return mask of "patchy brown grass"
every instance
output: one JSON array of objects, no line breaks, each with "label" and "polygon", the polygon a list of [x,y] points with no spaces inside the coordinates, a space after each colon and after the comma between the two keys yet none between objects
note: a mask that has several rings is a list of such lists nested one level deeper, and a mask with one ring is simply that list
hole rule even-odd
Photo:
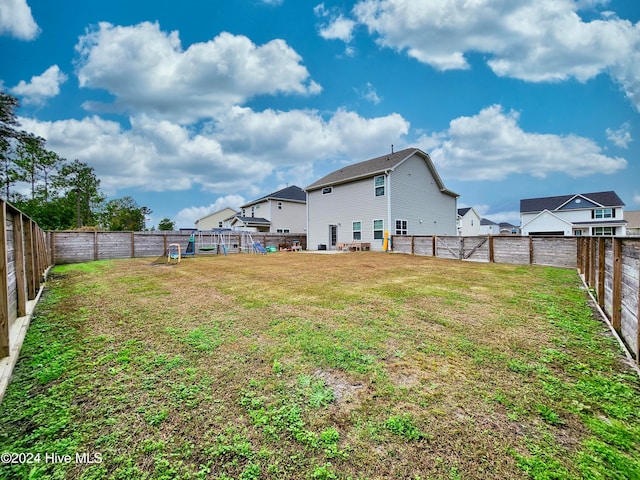
[{"label": "patchy brown grass", "polygon": [[[635,472],[634,456],[639,444],[637,378],[626,374],[613,343],[599,322],[593,319],[574,272],[549,268],[465,263],[429,258],[367,252],[335,255],[292,254],[236,255],[184,259],[180,265],[157,265],[144,258],[55,268],[40,316],[33,321],[39,340],[70,330],[67,340],[73,352],[60,375],[37,385],[17,382],[12,398],[10,389],[5,405],[21,394],[31,396],[36,390],[66,406],[64,425],[50,433],[4,411],[0,424],[7,429],[3,448],[30,448],[15,438],[26,434],[34,447],[102,453],[101,464],[40,465],[43,476],[57,472],[71,478],[445,478],[599,478],[601,466],[612,472]],[[39,346],[27,344],[16,377],[30,378]],[[601,439],[595,430],[625,422],[625,440]],[[601,376],[614,383],[598,402],[592,380]],[[621,412],[608,405],[612,395],[630,407]],[[614,455],[592,446],[596,440],[615,450]],[[54,395],[65,385],[64,402]]]}]

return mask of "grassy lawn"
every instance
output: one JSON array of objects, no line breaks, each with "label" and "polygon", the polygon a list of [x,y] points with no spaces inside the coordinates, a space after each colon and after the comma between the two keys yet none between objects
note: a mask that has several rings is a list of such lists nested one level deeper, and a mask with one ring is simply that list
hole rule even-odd
[{"label": "grassy lawn", "polygon": [[36,312],[11,384],[0,408],[0,452],[29,452],[34,463],[0,465],[0,478],[165,479],[507,479],[640,478],[640,381],[624,364],[616,343],[592,312],[575,271],[551,268],[467,263],[420,257],[364,252],[337,256],[286,253],[187,258],[179,265],[152,265],[149,259],[98,262],[56,267]]}]

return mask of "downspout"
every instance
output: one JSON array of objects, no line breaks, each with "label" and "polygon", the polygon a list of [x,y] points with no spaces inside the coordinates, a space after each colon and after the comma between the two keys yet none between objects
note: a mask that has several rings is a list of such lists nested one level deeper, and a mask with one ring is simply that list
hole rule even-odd
[{"label": "downspout", "polygon": [[[387,191],[387,226],[386,230],[388,230],[389,234],[389,242],[391,239],[392,234],[391,225],[391,178],[390,174],[392,170],[386,170],[385,172],[387,187],[386,185]],[[390,249],[388,250],[392,250],[392,244]]]}]

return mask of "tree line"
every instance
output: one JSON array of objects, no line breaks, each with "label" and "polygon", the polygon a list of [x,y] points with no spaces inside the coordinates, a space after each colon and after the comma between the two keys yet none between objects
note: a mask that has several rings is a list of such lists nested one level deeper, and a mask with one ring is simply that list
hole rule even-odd
[{"label": "tree line", "polygon": [[[100,189],[100,181],[93,168],[77,159],[70,161],[46,148],[46,140],[33,134],[21,130],[16,112],[19,107],[19,99],[0,91],[0,195],[32,219],[44,230],[57,230],[90,227],[107,230],[118,231],[126,230],[141,231],[146,229],[145,219],[152,211],[146,206],[140,207],[132,197],[128,196],[107,201]],[[162,219],[158,229],[173,230],[174,224],[168,219]]]}]

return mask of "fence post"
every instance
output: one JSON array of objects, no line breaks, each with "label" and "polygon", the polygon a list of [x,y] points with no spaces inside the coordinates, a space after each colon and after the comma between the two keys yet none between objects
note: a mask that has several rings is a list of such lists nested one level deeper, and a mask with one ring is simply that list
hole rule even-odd
[{"label": "fence post", "polygon": [[619,334],[621,330],[621,312],[622,290],[622,238],[613,237],[613,282],[612,305],[612,326]]},{"label": "fence post", "polygon": [[135,258],[135,235],[133,231],[131,233],[131,258]]},{"label": "fence post", "polygon": [[[640,366],[640,287],[637,293],[637,301],[636,324],[637,338],[636,341],[636,363]],[[640,263],[639,261],[638,276],[638,280],[640,283]]]},{"label": "fence post", "polygon": [[533,240],[532,236],[529,235],[528,237],[529,241],[529,265],[533,265],[534,261],[534,253]]},{"label": "fence post", "polygon": [[414,255],[415,253],[415,237],[413,234],[411,237],[411,255]]},{"label": "fence post", "polygon": [[15,269],[16,281],[17,303],[17,316],[21,317],[26,315],[26,305],[27,301],[26,296],[25,259],[23,240],[23,221],[22,214],[18,213],[14,218],[13,224],[14,244]]},{"label": "fence post", "polygon": [[8,286],[7,275],[8,271],[7,266],[7,247],[6,224],[6,203],[0,199],[0,291],[0,358],[6,357],[10,355],[9,336],[9,311]]},{"label": "fence post", "polygon": [[597,298],[598,304],[603,310],[605,303],[605,253],[606,243],[604,237],[598,237],[598,273]]},{"label": "fence post", "polygon": [[438,236],[434,235],[432,237],[432,255],[433,257],[437,257],[437,237]]},{"label": "fence post", "polygon": [[590,252],[592,245],[591,238],[584,240],[584,248],[582,253],[583,259],[583,273],[585,282],[588,284],[591,277],[591,264],[590,260],[591,256],[591,252]]},{"label": "fence post", "polygon": [[494,236],[490,235],[488,236],[489,248],[489,262],[491,263],[495,263],[494,250]]},{"label": "fence post", "polygon": [[93,244],[94,250],[94,261],[97,261],[99,257],[98,237],[98,232],[96,231],[94,231],[94,246]]}]

